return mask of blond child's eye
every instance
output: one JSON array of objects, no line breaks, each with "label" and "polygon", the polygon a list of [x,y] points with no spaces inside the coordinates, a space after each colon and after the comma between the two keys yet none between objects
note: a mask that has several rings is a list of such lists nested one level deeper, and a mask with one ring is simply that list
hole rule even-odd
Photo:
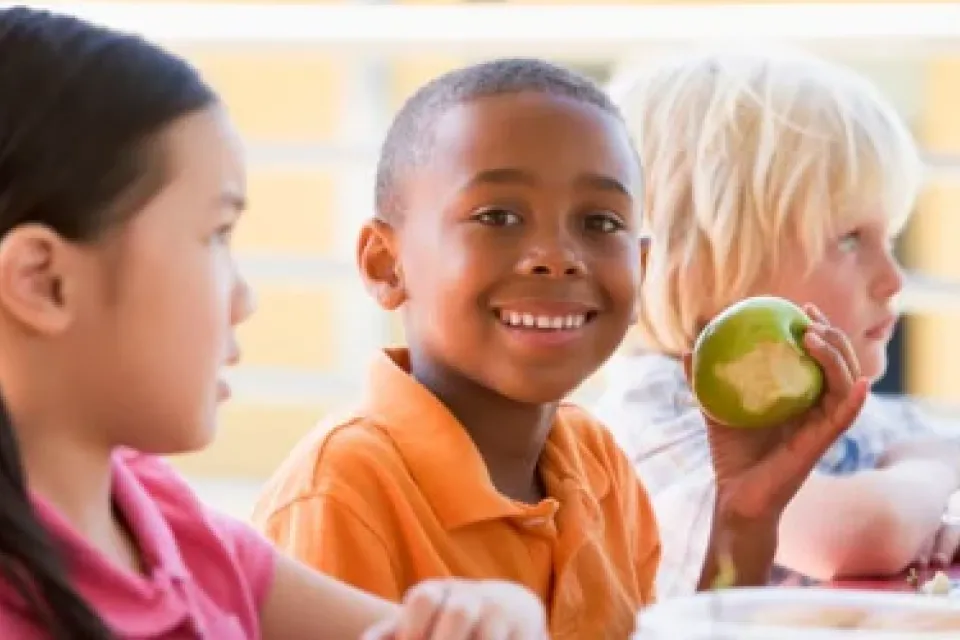
[{"label": "blond child's eye", "polygon": [[860,246],[861,236],[860,232],[852,232],[841,237],[839,244],[840,249],[845,252],[857,250],[856,249]]}]

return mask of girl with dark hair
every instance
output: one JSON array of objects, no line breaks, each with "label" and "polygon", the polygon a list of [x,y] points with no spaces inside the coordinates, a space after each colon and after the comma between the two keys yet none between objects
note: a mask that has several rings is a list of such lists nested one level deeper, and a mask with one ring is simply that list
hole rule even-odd
[{"label": "girl with dark hair", "polygon": [[400,609],[284,559],[250,529],[206,510],[171,470],[154,456],[201,449],[213,435],[217,405],[230,393],[219,372],[239,358],[232,330],[252,312],[251,294],[236,268],[229,238],[245,204],[244,165],[237,136],[215,94],[188,64],[139,38],[99,28],[73,18],[25,8],[0,9],[0,354],[0,637],[21,639],[208,638],[212,640],[354,638],[374,623],[386,624],[376,637],[501,638],[541,635],[544,612],[532,595],[508,584],[449,582],[421,585]]}]

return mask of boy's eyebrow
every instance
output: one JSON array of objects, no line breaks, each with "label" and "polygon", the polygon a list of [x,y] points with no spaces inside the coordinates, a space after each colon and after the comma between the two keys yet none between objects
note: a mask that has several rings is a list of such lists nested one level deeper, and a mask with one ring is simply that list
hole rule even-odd
[{"label": "boy's eyebrow", "polygon": [[578,178],[577,182],[596,189],[616,192],[622,195],[633,198],[628,188],[620,181],[612,177],[598,174],[589,173],[583,175]]},{"label": "boy's eyebrow", "polygon": [[497,184],[522,184],[531,186],[537,184],[537,178],[532,173],[516,168],[498,168],[481,171],[472,176],[463,188],[467,189],[482,185]]},{"label": "boy's eyebrow", "polygon": [[[537,184],[538,178],[533,174],[520,168],[496,168],[482,171],[473,176],[463,188],[467,189],[486,184],[521,184],[532,186]],[[621,195],[633,197],[628,188],[620,181],[610,176],[592,173],[584,173],[577,177],[576,184],[596,189],[616,192]]]}]

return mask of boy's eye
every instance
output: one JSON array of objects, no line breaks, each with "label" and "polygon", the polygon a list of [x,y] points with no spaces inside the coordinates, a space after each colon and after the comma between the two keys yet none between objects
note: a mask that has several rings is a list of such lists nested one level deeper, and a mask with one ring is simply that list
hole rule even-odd
[{"label": "boy's eye", "polygon": [[587,216],[585,223],[588,230],[607,234],[619,232],[627,227],[624,223],[617,215],[610,213],[598,213]]},{"label": "boy's eye", "polygon": [[493,226],[513,226],[522,222],[522,218],[514,212],[503,209],[486,209],[476,213],[473,217],[473,219],[483,224]]}]

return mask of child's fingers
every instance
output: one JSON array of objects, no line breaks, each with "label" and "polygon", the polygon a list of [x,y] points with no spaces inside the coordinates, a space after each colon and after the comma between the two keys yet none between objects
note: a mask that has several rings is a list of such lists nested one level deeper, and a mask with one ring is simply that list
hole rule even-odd
[{"label": "child's fingers", "polygon": [[479,586],[485,596],[481,630],[470,640],[548,640],[546,615],[543,604],[537,596],[527,589],[513,583],[493,581],[483,583]]},{"label": "child's fingers", "polygon": [[804,345],[809,353],[820,365],[824,372],[828,390],[840,397],[845,397],[855,379],[853,373],[840,350],[827,342],[823,334],[815,328],[811,328],[804,335]]},{"label": "child's fingers", "polygon": [[473,593],[469,591],[454,591],[446,599],[442,607],[438,612],[430,638],[438,640],[470,640],[475,637],[480,625],[483,602],[478,593]]},{"label": "child's fingers", "polygon": [[840,330],[835,327],[818,323],[810,329],[819,334],[827,343],[839,352],[847,366],[854,380],[862,376],[858,359],[852,345],[846,335]]},{"label": "child's fingers", "polygon": [[771,467],[776,474],[805,478],[829,448],[853,423],[859,414],[867,395],[868,383],[862,378],[852,384],[846,396],[830,407],[825,407],[826,418],[815,423],[806,425],[795,433],[788,446],[779,448],[771,459]]},{"label": "child's fingers", "polygon": [[[865,403],[869,389],[869,381],[861,376],[855,381],[845,397],[839,403],[832,413],[832,421],[836,423],[837,437],[848,429],[858,417]],[[833,439],[826,444],[825,449],[833,443]]]},{"label": "child's fingers", "polygon": [[856,381],[861,375],[859,362],[855,352],[847,336],[839,329],[831,325],[829,320],[815,305],[807,304],[804,308],[813,323],[809,330],[820,334],[823,340],[838,350],[846,363],[851,374],[851,379]]},{"label": "child's fingers", "polygon": [[532,636],[525,634],[519,629],[514,631],[509,624],[499,612],[493,611],[489,611],[483,617],[479,627],[471,638],[471,640],[511,640],[514,638],[526,640],[529,638],[539,638],[539,636]]},{"label": "child's fingers", "polygon": [[811,469],[833,443],[852,426],[861,411],[867,396],[869,384],[863,377],[854,382],[844,395],[839,397],[837,402],[824,407],[826,420],[821,421],[822,425],[817,429],[811,429],[813,443],[810,447],[812,458]]},{"label": "child's fingers", "polygon": [[810,303],[803,305],[803,309],[808,316],[813,322],[829,326],[830,324],[829,320],[816,305]]},{"label": "child's fingers", "polygon": [[826,315],[816,306],[812,304],[806,304],[803,308],[814,324],[807,330],[820,334],[823,340],[839,351],[847,365],[853,381],[861,377],[861,371],[858,359],[850,341],[844,333],[832,325]]},{"label": "child's fingers", "polygon": [[860,411],[866,398],[867,390],[866,382],[861,378],[852,386],[848,395],[832,408],[826,420],[822,419],[802,425],[784,445],[777,447],[771,455],[763,461],[762,465],[766,478],[763,484],[780,487],[780,493],[785,505],[796,493],[830,446],[849,428]]},{"label": "child's fingers", "polygon": [[942,525],[937,533],[930,558],[930,564],[938,568],[944,568],[950,566],[957,555],[960,548],[960,526],[950,525]]},{"label": "child's fingers", "polygon": [[391,619],[382,621],[376,625],[366,630],[361,637],[361,640],[396,640],[396,630],[397,624],[396,620]]},{"label": "child's fingers", "polygon": [[928,537],[919,550],[912,564],[921,570],[925,570],[929,566],[937,538],[937,534],[933,534]]},{"label": "child's fingers", "polygon": [[546,631],[533,631],[529,629],[517,628],[509,632],[507,636],[504,637],[505,640],[552,640]]},{"label": "child's fingers", "polygon": [[869,383],[860,376],[859,368],[852,348],[843,333],[829,328],[824,331],[823,326],[809,329],[804,336],[804,341],[809,353],[819,362],[824,372],[828,396],[826,404],[821,404],[826,420],[822,427],[809,436],[812,440],[810,450],[815,453],[826,449],[853,424],[860,412],[866,399]]},{"label": "child's fingers", "polygon": [[433,632],[438,616],[444,605],[451,588],[450,584],[437,582],[424,582],[412,588],[405,597],[395,635],[397,640],[423,640],[434,637]]}]

